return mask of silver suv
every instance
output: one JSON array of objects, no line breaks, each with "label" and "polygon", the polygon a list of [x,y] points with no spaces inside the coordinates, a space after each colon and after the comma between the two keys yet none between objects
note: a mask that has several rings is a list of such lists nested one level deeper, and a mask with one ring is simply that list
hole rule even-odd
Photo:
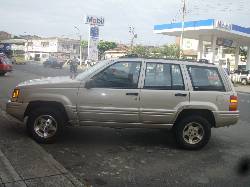
[{"label": "silver suv", "polygon": [[208,143],[211,133],[211,128],[227,126],[234,124],[238,121],[239,113],[237,106],[238,102],[237,95],[231,82],[225,71],[221,68],[211,64],[172,60],[128,58],[122,58],[117,60],[113,60],[101,61],[94,66],[81,73],[73,80],[68,77],[60,77],[32,80],[21,83],[15,88],[10,100],[7,104],[7,112],[13,116],[20,120],[25,121],[29,132],[36,141],[42,143],[50,143],[57,137],[65,125],[98,126],[132,128],[130,127],[143,128],[163,128],[172,129],[175,134],[177,142],[182,148],[191,149],[197,149],[201,148]]}]

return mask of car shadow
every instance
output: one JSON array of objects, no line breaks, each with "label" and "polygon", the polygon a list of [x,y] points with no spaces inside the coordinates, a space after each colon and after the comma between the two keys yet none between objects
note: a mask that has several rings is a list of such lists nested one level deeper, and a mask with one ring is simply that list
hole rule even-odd
[{"label": "car shadow", "polygon": [[112,146],[131,145],[144,147],[147,146],[147,147],[152,146],[152,147],[157,146],[162,146],[170,148],[177,148],[177,145],[175,141],[174,135],[171,131],[163,129],[146,129],[134,128],[120,129],[116,128],[98,127],[68,127],[58,138],[57,142],[60,144],[89,145],[95,145],[99,146],[106,145]]}]

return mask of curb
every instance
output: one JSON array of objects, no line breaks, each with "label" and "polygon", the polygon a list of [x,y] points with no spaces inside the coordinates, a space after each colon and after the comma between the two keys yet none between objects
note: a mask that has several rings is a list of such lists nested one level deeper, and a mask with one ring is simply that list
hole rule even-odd
[{"label": "curb", "polygon": [[[0,151],[0,186],[29,186],[35,183],[40,185],[45,186],[52,182],[55,186],[61,186],[60,184],[68,183],[65,186],[86,186],[82,183],[58,162],[54,159],[52,155],[45,151],[40,145],[36,143],[31,139],[21,136],[16,139],[8,138],[3,137],[4,141],[8,143],[1,144]],[[18,125],[15,120],[4,111],[0,109],[0,113],[4,119],[8,121],[14,125]],[[37,162],[43,162],[40,164],[32,165]],[[24,145],[19,149],[19,144]],[[23,164],[26,160],[27,164]]]},{"label": "curb", "polygon": [[238,93],[245,94],[250,94],[250,92],[239,91],[235,91]]}]

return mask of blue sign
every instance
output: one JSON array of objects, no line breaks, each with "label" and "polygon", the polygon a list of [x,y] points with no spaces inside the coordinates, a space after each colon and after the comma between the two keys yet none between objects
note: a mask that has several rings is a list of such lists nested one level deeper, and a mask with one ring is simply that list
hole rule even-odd
[{"label": "blue sign", "polygon": [[99,38],[99,27],[97,26],[92,26],[90,29],[90,37],[93,38]]}]

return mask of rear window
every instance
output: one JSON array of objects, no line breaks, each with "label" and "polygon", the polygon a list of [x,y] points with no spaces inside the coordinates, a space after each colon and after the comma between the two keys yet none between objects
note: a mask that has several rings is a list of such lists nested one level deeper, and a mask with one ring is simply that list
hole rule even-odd
[{"label": "rear window", "polygon": [[225,88],[223,84],[217,68],[211,67],[192,66],[187,66],[190,77],[192,82],[194,92],[195,91],[225,91]]}]

